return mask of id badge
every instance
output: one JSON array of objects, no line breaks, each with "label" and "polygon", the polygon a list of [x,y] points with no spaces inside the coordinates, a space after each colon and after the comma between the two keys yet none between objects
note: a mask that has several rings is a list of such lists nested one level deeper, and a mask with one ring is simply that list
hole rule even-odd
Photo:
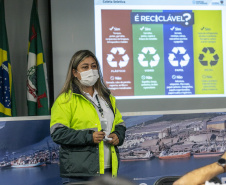
[{"label": "id badge", "polygon": [[107,132],[109,132],[108,129],[108,121],[104,119],[104,120],[101,121],[101,126],[103,130],[103,133],[104,131],[106,135],[105,136],[103,140],[104,141],[108,141],[112,140],[112,138],[108,138],[109,133]]},{"label": "id badge", "polygon": [[103,131],[107,131],[107,129],[108,121],[104,119],[105,120],[101,120],[101,126],[103,130]]}]

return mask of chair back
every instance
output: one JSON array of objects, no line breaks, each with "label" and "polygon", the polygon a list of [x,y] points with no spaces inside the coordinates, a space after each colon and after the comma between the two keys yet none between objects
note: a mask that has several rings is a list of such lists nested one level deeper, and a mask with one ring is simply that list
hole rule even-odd
[{"label": "chair back", "polygon": [[174,182],[180,178],[182,176],[164,176],[166,177],[162,177],[155,182],[154,185],[172,185],[173,183]]},{"label": "chair back", "polygon": [[65,184],[68,185],[90,185],[92,183],[89,181],[86,182],[86,181],[82,182],[72,182]]},{"label": "chair back", "polygon": [[[171,185],[182,176],[164,176],[166,177],[162,177],[155,182],[154,185]],[[210,180],[209,181],[209,182],[220,183],[221,185],[221,181],[217,176],[215,177]]]}]

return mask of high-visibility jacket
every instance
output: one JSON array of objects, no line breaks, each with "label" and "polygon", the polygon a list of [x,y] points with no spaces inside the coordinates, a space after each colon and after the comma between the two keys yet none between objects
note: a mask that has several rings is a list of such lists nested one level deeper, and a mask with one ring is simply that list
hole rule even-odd
[{"label": "high-visibility jacket", "polygon": [[[104,174],[104,145],[102,140],[98,145],[93,142],[93,132],[102,130],[101,125],[96,109],[93,104],[88,100],[84,96],[78,92],[77,93],[73,92],[72,94],[69,92],[60,95],[56,100],[51,110],[51,119],[50,126],[51,136],[54,142],[60,145],[60,171],[61,177],[93,176],[99,176],[100,174]],[[116,106],[115,98],[111,95],[109,97],[114,114],[114,120],[112,128],[111,133],[115,133],[119,137],[119,142],[118,146],[122,145],[125,137],[125,133],[126,129],[125,125],[122,119],[122,116]],[[117,176],[118,167],[119,163],[119,152],[117,146],[110,146],[112,161],[112,176],[115,177]]]}]

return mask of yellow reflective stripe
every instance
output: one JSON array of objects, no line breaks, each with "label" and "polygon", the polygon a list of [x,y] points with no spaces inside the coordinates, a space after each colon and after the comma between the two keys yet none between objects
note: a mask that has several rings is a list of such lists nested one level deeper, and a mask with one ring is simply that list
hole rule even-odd
[{"label": "yellow reflective stripe", "polygon": [[6,115],[8,116],[12,116],[11,113],[11,109],[9,108],[5,108],[0,102],[0,112],[1,112]]},{"label": "yellow reflective stripe", "polygon": [[103,141],[99,143],[99,162],[100,174],[104,174],[104,146]]},{"label": "yellow reflective stripe", "polygon": [[43,53],[39,53],[37,56],[37,66],[43,64],[44,63],[43,58]]},{"label": "yellow reflective stripe", "polygon": [[116,152],[114,146],[111,146],[111,150],[112,162],[112,177],[117,177],[118,167],[118,160]]},{"label": "yellow reflective stripe", "polygon": [[3,62],[7,61],[7,51],[4,50],[0,48],[0,66],[1,66]]},{"label": "yellow reflective stripe", "polygon": [[[111,146],[111,150],[112,164],[112,177],[117,177],[118,169],[118,163],[119,163],[115,149],[115,147],[113,146]],[[115,112],[116,108],[116,104],[115,99],[112,95],[110,95],[110,99],[113,109],[115,116],[118,114]],[[115,131],[115,127],[116,123],[115,125],[116,120],[114,120],[111,132]]]}]

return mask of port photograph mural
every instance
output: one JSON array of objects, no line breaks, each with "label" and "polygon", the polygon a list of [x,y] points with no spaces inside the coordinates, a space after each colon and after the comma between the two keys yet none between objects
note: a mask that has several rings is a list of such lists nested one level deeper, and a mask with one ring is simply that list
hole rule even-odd
[{"label": "port photograph mural", "polygon": [[[161,177],[168,176],[182,175],[194,169],[208,164],[217,161],[225,151],[225,138],[226,114],[222,112],[214,112],[210,113],[174,114],[134,116],[124,116],[127,128],[125,143],[119,147],[121,160],[119,171],[119,176],[125,177],[133,181],[137,184],[145,183],[143,184],[151,185]],[[5,185],[10,185],[15,184],[20,185],[24,184],[35,185],[41,184],[56,185],[61,184],[61,179],[59,175],[59,163],[58,159],[59,151],[59,146],[52,141],[49,130],[49,119],[31,120],[0,121],[0,176],[1,182]],[[224,177],[221,174],[219,178]]]}]

